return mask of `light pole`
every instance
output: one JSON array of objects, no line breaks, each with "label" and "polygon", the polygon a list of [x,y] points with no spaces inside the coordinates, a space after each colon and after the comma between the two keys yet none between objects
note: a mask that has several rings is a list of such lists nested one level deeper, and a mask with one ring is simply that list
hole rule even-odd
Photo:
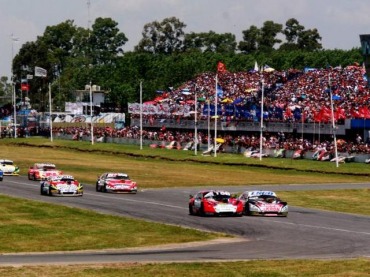
[{"label": "light pole", "polygon": [[194,150],[195,157],[197,154],[198,141],[197,124],[198,124],[197,121],[197,86],[195,86],[195,94],[194,99],[195,97],[195,104],[194,102],[195,108],[194,106],[195,111],[194,116],[194,147],[195,145]]},{"label": "light pole", "polygon": [[94,132],[93,123],[93,111],[92,106],[93,108],[92,100],[93,102],[92,95],[92,82],[90,81],[89,89],[90,99],[90,110],[91,124],[91,128],[90,133],[91,131],[91,142],[92,146],[94,143],[94,139],[93,130]]},{"label": "light pole", "polygon": [[14,138],[17,138],[17,134],[16,115],[16,94],[14,76],[14,69],[13,65],[14,55],[14,42],[18,42],[19,40],[20,39],[16,37],[15,38],[13,34],[11,35],[12,43],[12,51],[11,72],[12,76],[11,81],[12,79],[13,100],[13,108],[14,112],[13,117],[14,117],[13,121],[14,133]]},{"label": "light pole", "polygon": [[50,139],[52,143],[53,140],[53,134],[52,130],[53,132],[52,116],[52,109],[51,92],[51,85],[50,82],[48,86],[49,94],[49,121],[50,135]]},{"label": "light pole", "polygon": [[140,80],[140,97],[139,95],[140,99],[140,150],[144,149],[143,148],[143,125],[142,127],[143,123],[143,109],[142,104],[143,106],[142,100],[143,102],[142,97],[142,80]]},{"label": "light pole", "polygon": [[339,167],[338,154],[337,148],[336,133],[336,128],[334,116],[333,100],[331,84],[331,79],[329,74],[329,86],[330,96],[331,114],[332,126],[333,132],[335,156],[336,163],[336,167]]},{"label": "light pole", "polygon": [[261,109],[260,126],[260,158],[259,156],[260,161],[262,160],[263,138],[263,117],[264,109],[263,111],[264,105],[264,80],[262,77],[262,81],[261,83],[262,87],[261,92]]}]

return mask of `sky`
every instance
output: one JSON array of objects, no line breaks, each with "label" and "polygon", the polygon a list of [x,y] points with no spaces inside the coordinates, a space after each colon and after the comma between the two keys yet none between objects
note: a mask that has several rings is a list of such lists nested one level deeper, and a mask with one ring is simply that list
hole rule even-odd
[{"label": "sky", "polygon": [[295,18],[307,29],[317,29],[322,38],[321,42],[324,49],[340,49],[347,50],[360,46],[359,34],[370,34],[370,6],[366,0],[0,0],[0,76],[11,76],[11,61],[13,56],[17,54],[23,43],[37,40],[37,36],[42,36],[47,26],[54,26],[67,20],[73,20],[77,26],[87,28],[97,17],[111,18],[118,23],[118,27],[126,36],[129,40],[124,47],[124,51],[131,51],[141,38],[144,25],[154,21],[161,21],[166,18],[174,16],[187,25],[184,32],[207,32],[212,30],[217,33],[233,33],[236,37],[238,43],[242,38],[242,31],[249,29],[253,24],[260,29],[265,21],[271,20],[284,26],[288,19]]}]

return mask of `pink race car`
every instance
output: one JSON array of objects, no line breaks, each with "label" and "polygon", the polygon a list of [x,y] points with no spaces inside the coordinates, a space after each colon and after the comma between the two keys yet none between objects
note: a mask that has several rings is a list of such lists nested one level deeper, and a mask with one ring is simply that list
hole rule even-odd
[{"label": "pink race car", "polygon": [[127,193],[132,193],[136,194],[137,192],[137,183],[131,180],[127,174],[123,173],[105,173],[98,177],[96,184],[96,191],[101,192]]},{"label": "pink race car", "polygon": [[274,216],[281,216],[286,217],[288,214],[288,206],[287,202],[281,201],[274,192],[270,191],[262,191],[257,190],[253,191],[246,191],[237,198],[243,203],[244,209],[244,214],[249,215]]}]

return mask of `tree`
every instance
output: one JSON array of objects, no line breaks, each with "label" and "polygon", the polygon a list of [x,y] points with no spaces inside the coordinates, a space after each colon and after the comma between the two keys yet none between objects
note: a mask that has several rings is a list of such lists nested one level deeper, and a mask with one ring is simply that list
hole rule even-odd
[{"label": "tree", "polygon": [[147,52],[155,54],[170,54],[183,51],[184,42],[185,34],[183,30],[186,26],[185,24],[175,17],[165,18],[162,22],[155,21],[148,23],[144,25],[144,29],[142,33],[143,37],[137,46],[135,46],[135,51],[140,52]]},{"label": "tree", "polygon": [[275,49],[274,48],[275,44],[283,42],[281,40],[277,38],[277,35],[282,32],[282,24],[275,23],[272,21],[265,21],[260,31],[260,34],[258,42],[259,46],[259,50],[263,52],[270,52]]},{"label": "tree", "polygon": [[294,18],[290,18],[292,19],[287,20],[285,25],[286,25],[285,29],[281,32],[285,35],[286,41],[286,42],[281,45],[279,49],[282,50],[298,50],[299,48],[298,43],[297,45],[297,40],[301,32],[305,29],[304,26],[300,25],[298,21]]},{"label": "tree", "polygon": [[261,30],[254,25],[253,25],[247,30],[242,31],[243,35],[243,41],[239,42],[238,49],[242,52],[247,54],[250,53],[256,52],[258,49],[259,44],[258,43],[260,39],[261,34]]},{"label": "tree", "polygon": [[318,29],[313,29],[305,30],[305,27],[299,24],[298,20],[291,18],[286,22],[286,26],[283,32],[286,38],[286,42],[281,45],[279,49],[282,50],[290,50],[288,51],[297,50],[313,51],[317,50],[322,49],[322,45],[318,41],[322,39],[317,30]]},{"label": "tree", "polygon": [[12,97],[12,84],[9,82],[8,77],[4,76],[3,75],[0,79],[0,97],[2,98],[1,103],[7,102],[7,99],[11,99]]},{"label": "tree", "polygon": [[124,33],[120,32],[118,28],[118,23],[110,18],[97,18],[92,26],[92,31],[89,36],[87,48],[90,49],[89,55],[90,53],[92,60],[92,64],[98,64],[96,65],[107,64],[111,63],[119,56],[117,55],[123,54],[123,47],[128,40]]},{"label": "tree", "polygon": [[184,46],[185,50],[192,50],[196,49],[202,52],[206,52],[223,53],[223,54],[230,53],[234,53],[237,45],[236,40],[234,35],[230,33],[218,34],[213,31],[209,31],[208,33],[194,33],[186,34],[185,37]]},{"label": "tree", "polygon": [[303,49],[309,51],[313,51],[317,50],[322,49],[322,44],[318,41],[322,39],[318,32],[318,31],[315,27],[314,29],[306,30],[302,31],[299,35],[298,42],[297,42],[300,49]]}]

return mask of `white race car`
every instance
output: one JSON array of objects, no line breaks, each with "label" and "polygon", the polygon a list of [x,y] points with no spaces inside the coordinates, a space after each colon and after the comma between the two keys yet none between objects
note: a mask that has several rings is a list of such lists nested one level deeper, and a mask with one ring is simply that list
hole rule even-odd
[{"label": "white race car", "polygon": [[4,159],[0,159],[0,169],[3,171],[3,175],[14,176],[18,176],[20,171],[18,166],[16,166],[12,160]]},{"label": "white race car", "polygon": [[244,207],[244,214],[249,215],[274,216],[279,216],[286,217],[288,214],[288,206],[287,202],[282,201],[274,192],[270,191],[255,190],[253,191],[246,191],[237,198],[243,203]]},{"label": "white race car", "polygon": [[83,194],[83,185],[78,182],[73,176],[69,175],[62,175],[58,176],[54,176],[50,177],[46,180],[41,181],[40,184],[40,191],[41,195],[46,195],[53,196],[51,195],[62,196],[82,196]]}]

